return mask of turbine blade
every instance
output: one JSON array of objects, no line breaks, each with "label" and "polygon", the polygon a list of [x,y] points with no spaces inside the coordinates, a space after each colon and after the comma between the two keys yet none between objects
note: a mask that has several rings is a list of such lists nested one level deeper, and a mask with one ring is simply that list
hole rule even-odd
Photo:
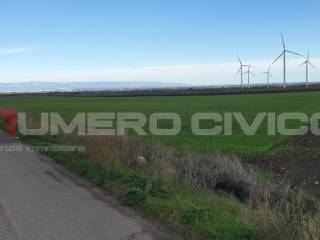
[{"label": "turbine blade", "polygon": [[309,48],[308,51],[307,61],[309,61],[310,53]]},{"label": "turbine blade", "polygon": [[273,76],[269,71],[269,76],[273,77]]},{"label": "turbine blade", "polygon": [[286,52],[296,55],[303,57],[304,56],[298,53],[296,53],[292,51],[286,50]]},{"label": "turbine blade", "polygon": [[284,40],[282,32],[281,31],[281,35],[283,47],[284,51],[286,49]]},{"label": "turbine blade", "polygon": [[236,75],[240,75],[239,74],[241,70],[241,67],[240,67],[237,72]]},{"label": "turbine blade", "polygon": [[242,65],[242,62],[239,56],[237,54],[237,57],[241,65]]},{"label": "turbine blade", "polygon": [[251,72],[248,73],[255,77],[256,75]]},{"label": "turbine blade", "polygon": [[308,62],[314,69],[318,69],[309,61]]},{"label": "turbine blade", "polygon": [[306,64],[306,62],[303,62],[303,63],[299,65],[302,66]]},{"label": "turbine blade", "polygon": [[283,57],[281,56],[285,53],[283,51],[278,58],[272,63],[273,65],[276,61],[277,63],[277,60],[281,57]]}]

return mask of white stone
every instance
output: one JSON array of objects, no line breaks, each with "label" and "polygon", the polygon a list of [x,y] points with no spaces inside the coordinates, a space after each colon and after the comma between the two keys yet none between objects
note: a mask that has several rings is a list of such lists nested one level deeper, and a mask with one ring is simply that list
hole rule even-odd
[{"label": "white stone", "polygon": [[136,164],[139,166],[143,166],[146,165],[147,161],[146,161],[145,157],[141,156],[138,156],[136,160]]}]

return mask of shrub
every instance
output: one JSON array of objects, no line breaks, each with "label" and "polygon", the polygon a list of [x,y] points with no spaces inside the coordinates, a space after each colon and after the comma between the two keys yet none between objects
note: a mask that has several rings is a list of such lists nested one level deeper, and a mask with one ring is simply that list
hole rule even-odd
[{"label": "shrub", "polygon": [[134,207],[140,204],[140,205],[144,203],[146,199],[146,192],[136,188],[131,188],[122,193],[119,198],[122,205],[127,206]]}]

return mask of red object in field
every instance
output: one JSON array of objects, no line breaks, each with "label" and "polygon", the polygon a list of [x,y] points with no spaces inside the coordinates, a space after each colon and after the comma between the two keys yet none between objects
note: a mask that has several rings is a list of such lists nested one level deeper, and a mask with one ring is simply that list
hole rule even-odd
[{"label": "red object in field", "polygon": [[7,108],[0,108],[0,120],[1,118],[4,122],[4,130],[9,134],[12,136],[15,136],[17,132],[17,120],[18,122],[17,112],[14,110]]}]

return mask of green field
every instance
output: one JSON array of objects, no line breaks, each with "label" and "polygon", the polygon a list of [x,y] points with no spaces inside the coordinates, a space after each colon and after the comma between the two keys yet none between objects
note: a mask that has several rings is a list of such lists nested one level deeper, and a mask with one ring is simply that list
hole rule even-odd
[{"label": "green field", "polygon": [[[222,114],[226,112],[241,112],[250,122],[257,112],[274,112],[277,114],[285,112],[303,112],[308,114],[316,112],[320,109],[320,92],[307,92],[305,93],[292,93],[237,95],[211,96],[204,96],[138,97],[63,97],[35,96],[1,97],[0,100],[1,107],[11,107],[31,113],[48,112],[58,112],[68,121],[72,119],[79,112],[140,112],[149,115],[155,112],[172,112],[179,113],[182,119],[182,132],[176,136],[166,136],[159,137],[162,141],[170,145],[177,147],[191,146],[194,150],[201,151],[216,149],[221,149],[225,151],[234,151],[240,153],[256,153],[266,151],[274,144],[282,139],[280,135],[274,136],[267,136],[266,132],[267,124],[265,120],[255,136],[245,136],[237,124],[233,124],[233,136],[196,136],[191,133],[190,120],[193,113],[200,112],[216,112]],[[209,127],[214,123],[204,121],[201,125]],[[297,122],[291,122],[291,126],[297,125]],[[169,123],[163,122],[162,127]]]},{"label": "green field", "polygon": [[[160,221],[173,229],[183,233],[186,239],[211,239],[228,240],[241,239],[256,240],[319,239],[319,212],[301,214],[301,210],[311,203],[316,204],[308,194],[292,191],[288,196],[283,187],[280,175],[242,163],[240,159],[224,153],[213,158],[203,152],[216,149],[251,155],[256,159],[259,153],[276,153],[270,148],[284,137],[267,135],[267,121],[263,122],[256,135],[248,137],[244,134],[238,124],[233,124],[233,136],[197,136],[191,133],[190,118],[196,112],[214,112],[222,114],[228,112],[241,112],[250,123],[258,112],[273,112],[277,114],[285,112],[302,112],[309,115],[319,110],[320,92],[301,93],[208,96],[168,97],[60,97],[36,96],[0,97],[0,107],[9,107],[35,115],[41,112],[59,112],[68,121],[72,120],[77,112],[139,112],[148,115],[157,112],[174,112],[181,115],[184,130],[178,135],[157,137],[164,143],[179,149],[189,145],[193,151],[170,152],[166,146],[155,142],[142,141],[138,138],[122,138],[122,142],[106,138],[100,139],[95,137],[86,139],[76,138],[67,139],[46,135],[42,137],[23,136],[21,140],[34,146],[52,146],[58,144],[84,145],[87,149],[86,153],[50,151],[45,153],[70,171],[83,177],[110,193],[124,206],[133,207],[144,215]],[[220,176],[235,192],[216,188]],[[243,200],[236,196],[236,190],[240,187],[242,192],[249,191],[248,199]],[[138,155],[146,156],[147,165],[139,165],[133,161]],[[295,150],[300,154],[306,154],[311,149],[318,152],[317,146],[309,149],[303,146]],[[275,201],[273,197],[274,189],[279,190],[283,197]],[[213,122],[202,122],[203,127],[213,127]],[[294,121],[288,126],[297,127],[300,123]],[[162,122],[160,127],[169,127],[168,122]],[[199,184],[204,178],[205,184]],[[313,233],[315,237],[306,237]]]}]

